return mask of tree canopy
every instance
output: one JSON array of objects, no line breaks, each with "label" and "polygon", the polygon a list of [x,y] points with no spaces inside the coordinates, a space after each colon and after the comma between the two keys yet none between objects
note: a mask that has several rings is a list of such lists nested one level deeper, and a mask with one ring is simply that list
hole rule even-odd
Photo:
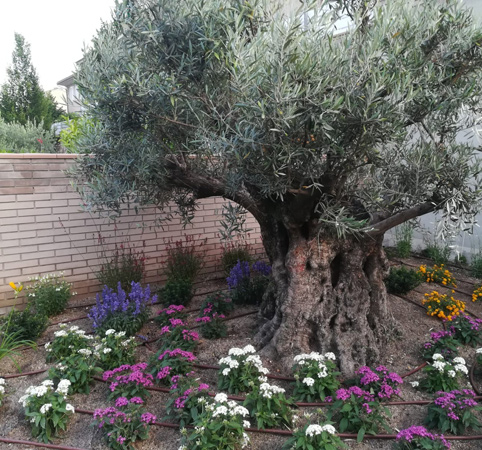
[{"label": "tree canopy", "polygon": [[39,84],[38,76],[32,64],[30,46],[21,34],[15,33],[15,49],[12,55],[12,64],[7,70],[8,80],[2,87],[0,91],[0,115],[7,123],[16,122],[24,126],[28,122],[33,122],[37,124],[43,123],[45,129],[50,130],[51,124],[62,115],[63,111],[59,108],[51,95],[43,91]]}]

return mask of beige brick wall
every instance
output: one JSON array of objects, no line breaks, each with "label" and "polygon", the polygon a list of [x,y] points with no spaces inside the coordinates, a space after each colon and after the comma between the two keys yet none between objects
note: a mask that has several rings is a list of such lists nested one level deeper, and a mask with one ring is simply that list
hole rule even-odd
[{"label": "beige brick wall", "polygon": [[[224,199],[216,197],[201,201],[192,224],[184,229],[178,220],[165,223],[163,229],[154,225],[162,212],[154,208],[146,208],[136,215],[134,211],[128,211],[114,224],[95,217],[81,209],[81,199],[71,186],[64,172],[73,162],[75,155],[31,154],[0,154],[0,314],[5,312],[14,304],[20,305],[25,301],[22,295],[15,301],[9,282],[26,282],[28,278],[48,273],[63,271],[67,279],[73,283],[79,298],[93,296],[101,289],[95,275],[101,261],[100,256],[102,248],[98,243],[98,233],[105,238],[104,248],[109,250],[128,240],[132,247],[144,250],[146,257],[146,283],[162,283],[162,262],[165,258],[165,240],[178,240],[187,235],[193,235],[196,240],[206,239],[204,278],[211,279],[221,276],[219,261],[222,250],[217,231]],[[253,229],[249,234],[249,241],[255,253],[264,255],[257,222],[249,215],[246,227]]]}]

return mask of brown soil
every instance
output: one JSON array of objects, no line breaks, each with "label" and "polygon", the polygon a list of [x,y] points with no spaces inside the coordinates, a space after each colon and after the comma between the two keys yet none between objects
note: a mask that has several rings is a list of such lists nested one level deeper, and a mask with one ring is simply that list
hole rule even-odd
[{"label": "brown soil", "polygon": [[[408,372],[421,364],[420,350],[423,343],[429,339],[430,332],[441,329],[441,322],[426,315],[422,309],[396,296],[390,296],[391,312],[398,323],[398,328],[392,330],[392,339],[385,348],[380,363],[401,374]],[[18,401],[28,386],[38,384],[45,378],[45,374],[6,379],[8,394],[0,411],[0,436],[16,439],[31,439],[29,426],[24,417],[21,406]],[[230,347],[240,347],[251,343],[257,327],[257,315],[251,315],[227,322],[229,333],[226,338],[209,341],[201,340],[195,352],[199,363],[216,365],[219,359],[227,354]],[[103,450],[107,448],[100,433],[90,426],[91,416],[75,414],[64,437],[54,443],[87,449]],[[137,450],[177,450],[180,444],[180,433],[176,430],[166,428],[152,427],[149,439],[135,445]],[[422,423],[426,406],[392,406],[389,422],[394,431]],[[89,395],[74,395],[70,402],[78,408],[91,410],[109,406],[106,384],[95,382]],[[20,352],[17,361],[23,373],[47,368],[44,348],[40,346],[37,350],[28,349]],[[287,437],[251,433],[251,450],[279,450]],[[199,308],[207,293],[226,287],[220,281],[197,285],[197,294],[188,309]],[[146,408],[161,419],[165,416],[164,405],[168,394],[153,391]],[[347,440],[348,447],[359,450],[386,450],[391,449],[394,441],[366,441],[360,444]],[[67,321],[86,314],[87,309],[81,304],[92,303],[92,298],[75,303],[78,308],[68,310],[63,314],[52,319],[52,323],[62,320]],[[476,280],[470,278],[462,269],[453,270],[458,283],[458,289],[471,293]],[[407,382],[403,386],[401,396],[403,400],[429,400],[431,396],[418,392]],[[423,284],[406,296],[420,304],[424,293],[434,290],[446,291],[438,285]],[[482,318],[482,302],[472,303],[470,296],[457,292],[455,297],[466,302],[468,310]],[[452,444],[454,450],[474,450],[482,448],[482,441],[464,441]],[[209,385],[216,386],[217,371],[198,369],[199,377]],[[19,373],[14,364],[4,358],[0,363],[0,375]],[[158,331],[156,326],[151,320],[139,333],[150,338],[155,337]],[[470,366],[475,358],[475,349],[466,347],[460,352]],[[137,349],[137,361],[146,361],[151,353],[144,345]],[[38,342],[43,343],[51,339],[58,325],[48,328]],[[281,373],[276,361],[265,360],[264,364],[274,374]],[[82,330],[92,331],[89,320],[83,319],[75,322]],[[0,449],[33,448],[25,446],[0,443]],[[412,265],[418,265],[426,261],[411,257],[403,262]],[[231,315],[252,311],[253,307],[237,308]],[[297,414],[316,413],[315,409],[303,408]],[[274,381],[279,385],[290,391],[289,382]],[[420,372],[409,377],[407,381],[414,381],[422,377]],[[476,382],[482,390],[482,374],[476,374]],[[190,324],[194,326],[196,313],[191,313]],[[152,308],[152,315],[161,308],[155,304]]]}]

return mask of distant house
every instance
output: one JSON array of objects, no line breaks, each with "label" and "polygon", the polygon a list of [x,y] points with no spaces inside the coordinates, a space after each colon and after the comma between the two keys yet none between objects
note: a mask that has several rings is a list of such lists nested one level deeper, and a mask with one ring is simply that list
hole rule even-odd
[{"label": "distant house", "polygon": [[74,76],[73,74],[57,82],[57,84],[66,88],[65,94],[66,108],[67,113],[74,113],[81,114],[84,109],[82,104],[80,95],[78,91],[77,85],[75,83]]}]

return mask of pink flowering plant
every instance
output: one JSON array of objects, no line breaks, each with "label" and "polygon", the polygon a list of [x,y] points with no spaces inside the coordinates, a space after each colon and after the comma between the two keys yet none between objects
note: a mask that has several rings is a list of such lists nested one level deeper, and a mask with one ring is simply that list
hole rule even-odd
[{"label": "pink flowering plant", "polygon": [[254,386],[252,391],[247,394],[246,399],[243,404],[249,411],[251,416],[256,420],[257,427],[261,429],[268,428],[280,428],[284,427],[291,428],[293,414],[291,408],[293,402],[286,398],[284,389],[277,386],[262,382],[260,386]]},{"label": "pink flowering plant", "polygon": [[208,315],[206,311],[208,309],[219,314],[226,314],[230,312],[234,309],[234,304],[229,296],[223,292],[217,292],[207,297],[206,297],[200,308],[200,316]]},{"label": "pink flowering plant", "polygon": [[200,325],[200,331],[202,336],[207,339],[213,339],[222,338],[227,336],[227,327],[224,321],[225,317],[224,314],[212,313],[210,311],[204,316],[196,318],[196,322]]},{"label": "pink flowering plant", "polygon": [[171,377],[178,375],[185,375],[192,372],[193,362],[197,359],[192,353],[178,348],[171,350],[164,350],[166,351],[156,353],[149,361],[149,370],[156,382],[168,385],[171,385]]},{"label": "pink flowering plant", "polygon": [[[390,416],[389,410],[380,403],[371,392],[364,390],[357,386],[353,386],[347,389],[342,388],[336,391],[336,395],[332,404],[329,408],[327,416],[329,420],[338,419],[339,423],[339,429],[341,433],[346,431],[350,432],[357,433],[357,442],[361,442],[366,434],[377,434],[381,428],[390,433],[391,431],[386,422],[385,416]],[[331,398],[326,399],[331,401]]]},{"label": "pink flowering plant", "polygon": [[101,430],[105,437],[108,447],[117,450],[134,450],[133,444],[139,440],[144,440],[148,438],[150,426],[156,421],[156,416],[144,410],[143,401],[140,397],[134,397],[129,400],[125,397],[120,397],[116,400],[115,407],[109,407],[105,409],[96,409],[94,413],[94,426]]},{"label": "pink flowering plant", "polygon": [[335,362],[336,356],[330,352],[323,355],[316,352],[312,352],[309,354],[301,354],[294,357],[293,371],[295,380],[295,386],[293,396],[301,401],[313,402],[325,399],[326,395],[331,395],[339,388],[340,384],[337,378],[340,374],[337,370]]},{"label": "pink flowering plant", "polygon": [[169,306],[159,311],[158,311],[157,315],[154,320],[155,322],[160,328],[167,325],[170,325],[170,319],[179,319],[183,321],[186,319],[187,315],[184,311],[186,308],[182,305],[169,305]]},{"label": "pink flowering plant", "polygon": [[96,353],[98,361],[98,366],[105,370],[111,370],[125,364],[132,364],[136,361],[134,355],[137,344],[134,337],[126,337],[126,331],[117,331],[113,329],[107,329],[102,337],[97,336],[94,342],[94,352]]},{"label": "pink flowering plant", "polygon": [[451,329],[447,330],[442,330],[437,332],[433,332],[430,334],[431,340],[423,344],[422,355],[425,360],[431,360],[434,354],[441,354],[446,360],[451,360],[458,355],[458,348],[460,344],[458,340],[454,336],[455,332]]},{"label": "pink flowering plant", "polygon": [[453,334],[455,339],[463,345],[470,345],[474,347],[482,343],[482,319],[474,318],[466,314],[462,314],[455,317],[450,323],[449,329]]},{"label": "pink flowering plant", "polygon": [[167,420],[173,420],[179,423],[181,428],[194,423],[205,411],[205,406],[210,403],[209,388],[209,384],[201,383],[189,376],[174,376],[172,379],[172,384],[171,388],[172,394],[169,398],[166,404]]},{"label": "pink flowering plant", "polygon": [[408,428],[401,430],[397,435],[395,447],[398,450],[449,450],[451,446],[444,436],[430,433],[424,426],[412,426]]},{"label": "pink flowering plant", "polygon": [[169,319],[169,324],[161,328],[159,341],[161,344],[161,351],[178,348],[187,351],[192,351],[196,346],[199,339],[198,333],[188,329],[186,324],[180,319]]},{"label": "pink flowering plant", "polygon": [[149,395],[148,388],[153,386],[153,376],[145,371],[147,368],[147,363],[139,363],[134,365],[123,365],[115,369],[104,372],[103,377],[104,381],[110,382],[109,388],[111,392],[109,398],[128,397],[126,398],[139,397],[146,399]]},{"label": "pink flowering plant", "polygon": [[60,361],[61,359],[76,353],[82,349],[90,347],[93,336],[87,335],[85,331],[80,329],[78,326],[71,326],[69,329],[66,324],[60,324],[59,326],[60,330],[54,332],[54,340],[45,344],[45,349],[47,354],[46,361],[51,362]]},{"label": "pink flowering plant", "polygon": [[395,396],[399,396],[400,392],[399,386],[403,384],[403,380],[396,372],[389,372],[385,366],[380,365],[373,370],[366,366],[359,368],[355,373],[360,376],[359,383],[363,388],[373,394],[379,401],[389,400]]},{"label": "pink flowering plant", "polygon": [[268,369],[264,368],[259,355],[255,355],[256,351],[252,345],[248,345],[243,348],[231,348],[227,357],[219,359],[220,368],[218,374],[218,388],[236,394],[240,392],[245,392],[250,391],[255,387],[267,381],[266,375],[269,373]]},{"label": "pink flowering plant", "polygon": [[446,360],[441,354],[434,354],[432,357],[432,362],[427,364],[422,371],[425,376],[420,382],[419,387],[428,392],[434,393],[438,391],[443,391],[447,392],[458,389],[460,384],[465,384],[468,372],[464,358],[456,357],[451,361]]},{"label": "pink flowering plant", "polygon": [[455,390],[448,392],[439,391],[435,395],[434,402],[429,405],[425,423],[429,428],[437,429],[444,433],[449,432],[456,435],[464,434],[467,429],[480,430],[480,423],[474,413],[482,410],[482,407],[475,401],[475,394],[472,390],[464,389],[462,390]]},{"label": "pink flowering plant", "polygon": [[347,447],[343,442],[336,434],[336,430],[330,421],[322,425],[314,424],[308,424],[301,428],[294,430],[292,437],[286,441],[281,450],[305,450],[326,449],[335,450],[346,449]]}]

